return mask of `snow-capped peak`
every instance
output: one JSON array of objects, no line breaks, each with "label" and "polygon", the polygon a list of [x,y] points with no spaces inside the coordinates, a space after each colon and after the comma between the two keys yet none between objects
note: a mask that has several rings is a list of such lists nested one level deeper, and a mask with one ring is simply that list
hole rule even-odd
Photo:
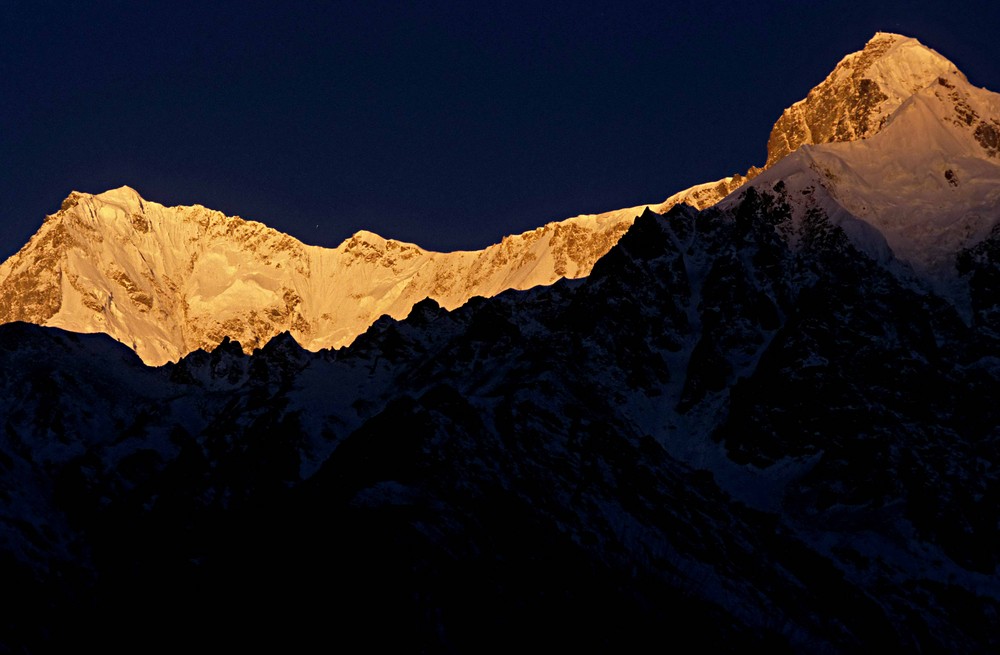
[{"label": "snow-capped peak", "polygon": [[881,130],[890,115],[910,96],[929,85],[941,76],[955,76],[965,81],[964,77],[948,59],[914,39],[896,34],[878,32],[862,49],[843,58],[829,75],[804,98],[785,110],[775,125],[768,142],[767,168],[802,145],[849,141],[867,138]]},{"label": "snow-capped peak", "polygon": [[894,111],[913,94],[933,83],[938,77],[957,78],[965,83],[966,78],[948,59],[913,38],[886,32],[877,32],[862,50],[846,55],[828,76],[802,99],[785,109],[773,127],[768,140],[766,161],[762,167],[751,166],[746,173],[695,186],[672,195],[655,209],[663,214],[676,204],[686,203],[701,209],[713,205],[802,146],[834,142],[848,142],[871,137],[883,128]]},{"label": "snow-capped peak", "polygon": [[23,321],[85,333],[104,332],[131,346],[148,364],[162,364],[200,348],[212,348],[228,336],[249,352],[286,330],[310,350],[347,345],[383,314],[404,318],[415,303],[429,297],[451,310],[476,295],[491,296],[511,288],[522,289],[586,274],[627,229],[635,215],[582,216],[510,237],[481,251],[436,253],[361,229],[335,249],[312,247],[257,222],[226,216],[198,205],[169,207],[145,200],[133,189],[125,186],[98,194],[72,192],[26,246],[0,266],[0,322]]},{"label": "snow-capped peak", "polygon": [[[823,208],[830,217],[863,221],[881,234],[897,259],[906,263],[939,294],[951,298],[960,309],[966,292],[955,265],[958,252],[987,238],[1000,217],[1000,95],[969,84],[964,74],[939,64],[947,61],[912,39],[894,40],[883,34],[878,44],[888,44],[903,53],[894,60],[927,63],[920,71],[936,74],[927,84],[913,92],[880,122],[882,129],[867,138],[850,142],[804,145],[750,183],[764,191],[782,179],[802,210],[807,196],[812,203],[820,196],[806,191],[819,184],[824,190]],[[869,250],[870,238],[854,240],[862,250]],[[739,202],[736,197],[723,201],[723,207]]]},{"label": "snow-capped peak", "polygon": [[376,233],[363,229],[355,232],[352,236],[346,243],[353,241],[359,241],[378,244],[386,244],[387,239]]},{"label": "snow-capped peak", "polygon": [[136,190],[129,186],[125,185],[96,195],[105,202],[109,203],[117,201],[127,205],[138,205],[142,200],[141,196]]}]

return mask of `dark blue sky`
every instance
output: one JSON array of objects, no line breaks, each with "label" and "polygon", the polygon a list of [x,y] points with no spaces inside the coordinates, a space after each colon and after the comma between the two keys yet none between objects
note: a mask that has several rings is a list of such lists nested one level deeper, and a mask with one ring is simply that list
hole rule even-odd
[{"label": "dark blue sky", "polygon": [[1000,90],[1000,2],[804,3],[586,2],[567,4],[486,2],[353,3],[171,2],[48,2],[0,0],[0,259],[15,252],[72,189],[97,193],[126,183],[161,204],[199,204],[267,223],[308,243],[332,246],[362,228],[438,250],[478,248],[551,220],[661,200],[675,191],[763,163],[769,129],[784,107],[805,95],[847,53],[861,48],[876,30],[912,35],[951,59],[978,85]]}]

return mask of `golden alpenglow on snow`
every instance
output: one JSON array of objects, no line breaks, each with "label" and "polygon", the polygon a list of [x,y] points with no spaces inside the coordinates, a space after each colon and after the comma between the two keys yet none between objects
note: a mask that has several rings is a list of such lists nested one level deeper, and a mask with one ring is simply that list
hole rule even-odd
[{"label": "golden alpenglow on snow", "polygon": [[[820,187],[815,199],[833,216],[848,215],[845,227],[872,254],[886,243],[897,257],[927,276],[938,291],[949,296],[951,253],[983,236],[993,223],[988,210],[998,198],[996,169],[1000,164],[1000,103],[996,94],[972,86],[949,60],[911,38],[879,32],[858,52],[845,56],[826,79],[781,114],[770,135],[765,166],[679,191],[663,202],[574,217],[507,238],[483,250],[437,253],[361,230],[334,249],[310,246],[266,226],[198,206],[167,207],[146,200],[128,186],[94,195],[74,191],[19,252],[0,266],[0,322],[24,321],[79,332],[103,332],[132,347],[147,364],[160,365],[200,348],[211,349],[228,336],[250,352],[286,330],[307,350],[347,346],[381,315],[404,318],[416,303],[428,297],[450,310],[473,298],[586,276],[645,209],[661,213],[682,202],[703,210],[735,194],[750,181],[762,185],[782,178],[801,194]],[[912,144],[914,134],[927,142]]]},{"label": "golden alpenglow on snow", "polygon": [[166,207],[143,199],[132,188],[124,187],[96,195],[74,192],[19,252],[0,266],[0,322],[24,321],[84,333],[104,332],[133,348],[147,364],[158,365],[200,348],[213,348],[227,335],[250,352],[286,330],[303,346],[312,350],[348,345],[383,313],[403,319],[415,303],[429,296],[449,310],[476,296],[491,296],[507,289],[521,289],[587,274],[597,259],[608,251],[632,221],[615,213],[575,218],[510,237],[481,251],[437,253],[361,230],[334,249],[310,246],[264,225],[200,207]]}]

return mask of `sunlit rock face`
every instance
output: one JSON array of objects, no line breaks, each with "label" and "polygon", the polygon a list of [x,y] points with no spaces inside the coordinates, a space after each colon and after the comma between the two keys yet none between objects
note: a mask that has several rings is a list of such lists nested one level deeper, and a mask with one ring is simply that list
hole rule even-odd
[{"label": "sunlit rock face", "polygon": [[894,34],[878,33],[866,44],[865,48],[842,59],[831,74],[803,99],[785,110],[775,125],[768,141],[767,168],[805,144],[854,141],[872,136],[882,129],[893,112],[912,95],[929,86],[941,76],[964,78],[950,61],[914,39]]},{"label": "sunlit rock face", "polygon": [[[751,167],[745,175],[737,175],[714,182],[696,186],[668,198],[658,210],[665,211],[676,204],[684,203],[703,209],[716,203],[803,145],[855,141],[871,137],[884,127],[892,113],[911,96],[932,84],[939,76],[965,78],[949,60],[914,39],[891,33],[877,33],[861,51],[847,55],[823,81],[809,92],[806,97],[785,110],[774,125],[767,143],[767,156],[763,167]],[[982,129],[987,140],[990,129],[988,125]]]},{"label": "sunlit rock face", "polygon": [[737,174],[712,182],[700,184],[681,191],[669,197],[662,203],[651,207],[659,213],[665,213],[676,205],[685,204],[698,209],[705,209],[712,206],[742,186],[749,180],[759,174],[760,169],[753,167],[744,175]]}]

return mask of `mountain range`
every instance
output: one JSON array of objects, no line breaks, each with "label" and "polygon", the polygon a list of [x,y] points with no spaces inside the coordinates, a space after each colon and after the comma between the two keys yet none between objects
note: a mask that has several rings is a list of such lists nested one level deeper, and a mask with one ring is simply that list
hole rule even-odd
[{"label": "mountain range", "polygon": [[478,252],[435,253],[361,231],[336,249],[314,248],[259,224],[197,207],[162,207],[125,188],[96,195],[73,193],[21,251],[0,267],[0,562],[11,603],[0,619],[0,643],[12,652],[50,651],[89,645],[112,651],[152,647],[391,647],[430,652],[481,652],[525,647],[633,650],[690,644],[727,653],[754,645],[790,652],[926,651],[995,652],[1000,646],[1000,411],[993,402],[1000,376],[1000,95],[971,85],[950,61],[911,38],[881,32],[778,118],[763,166],[672,195],[665,202],[552,223]]},{"label": "mountain range", "polygon": [[[805,150],[768,180],[792,176],[790,169],[819,171],[837,204],[884,233],[897,256],[925,267],[941,259],[947,269],[951,256],[964,242],[981,240],[992,223],[989,210],[996,203],[995,173],[982,165],[995,163],[1000,134],[999,112],[993,95],[971,87],[950,61],[915,40],[879,33],[859,52],[845,57],[822,83],[781,115],[770,135],[765,166],[676,193],[663,202],[550,223],[476,252],[434,253],[361,230],[335,249],[313,248],[263,225],[199,207],[162,207],[126,187],[95,195],[73,192],[23,249],[0,266],[0,322],[23,321],[75,331],[107,333],[132,348],[151,366],[175,360],[195,350],[215,348],[226,336],[241,343],[248,354],[285,330],[309,351],[348,345],[382,314],[404,319],[414,304],[427,297],[452,310],[475,296],[491,297],[507,289],[522,289],[586,275],[647,207],[660,214],[681,202],[704,210],[803,146],[854,141],[865,144],[844,149],[822,147],[807,164]],[[914,132],[939,141],[921,150],[922,161],[911,161],[914,150],[905,140]],[[894,119],[907,124],[893,129],[873,147],[867,138],[882,132]],[[914,221],[900,219],[915,211],[921,213],[922,235],[912,235]],[[888,156],[896,160],[896,171],[885,170],[881,164]],[[927,184],[919,176],[932,169],[936,174]]]}]

